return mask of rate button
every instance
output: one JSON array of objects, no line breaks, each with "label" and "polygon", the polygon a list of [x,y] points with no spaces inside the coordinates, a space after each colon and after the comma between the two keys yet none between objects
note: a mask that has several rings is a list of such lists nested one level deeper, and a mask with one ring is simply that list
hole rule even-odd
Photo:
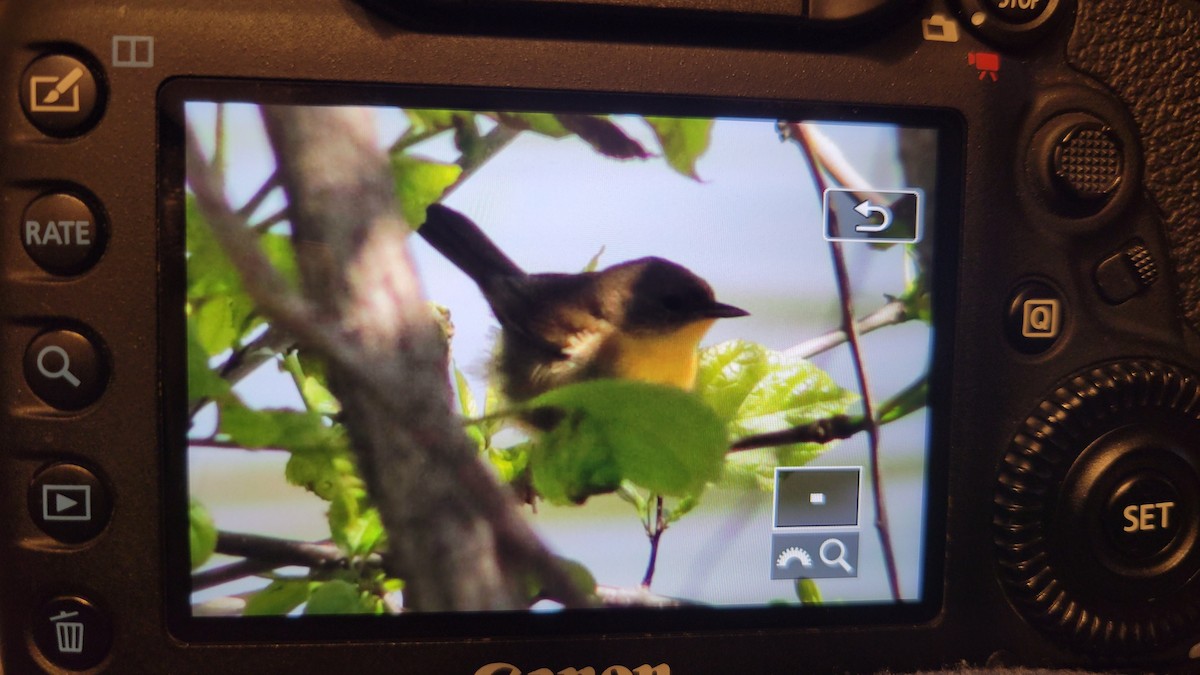
[{"label": "rate button", "polygon": [[38,197],[26,207],[21,224],[21,241],[28,255],[41,267],[52,274],[63,275],[72,275],[84,272],[94,264],[102,252],[105,232],[95,209],[82,199],[71,194],[55,193]]}]

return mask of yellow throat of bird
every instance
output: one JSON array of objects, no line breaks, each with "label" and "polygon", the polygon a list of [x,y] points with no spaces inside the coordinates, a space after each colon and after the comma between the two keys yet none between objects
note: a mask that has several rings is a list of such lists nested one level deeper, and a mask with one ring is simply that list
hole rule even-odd
[{"label": "yellow throat of bird", "polygon": [[623,334],[616,337],[617,344],[616,375],[621,378],[673,386],[690,391],[695,385],[698,367],[698,346],[700,341],[714,323],[715,319],[704,319],[689,323],[669,333],[646,335]]}]

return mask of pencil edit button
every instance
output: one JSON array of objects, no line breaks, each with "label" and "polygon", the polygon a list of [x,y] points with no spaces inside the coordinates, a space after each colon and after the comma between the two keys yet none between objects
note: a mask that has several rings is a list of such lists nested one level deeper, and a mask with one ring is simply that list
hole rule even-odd
[{"label": "pencil edit button", "polygon": [[20,80],[18,95],[23,111],[31,123],[41,131],[51,136],[68,137],[81,135],[93,127],[102,109],[103,91],[99,78],[89,65],[80,59],[64,54],[51,54],[36,59],[25,70]]},{"label": "pencil edit button", "polygon": [[82,198],[73,194],[55,193],[38,197],[26,207],[20,224],[20,236],[24,249],[33,261],[46,271],[58,275],[72,275],[84,272],[94,264],[102,252],[105,240],[106,230],[97,210]]},{"label": "pencil edit button", "polygon": [[76,331],[60,329],[45,332],[36,337],[26,348],[23,365],[25,379],[33,393],[48,404],[61,410],[71,411],[80,410],[94,403],[102,394],[107,384],[108,370],[102,351],[96,343],[86,336]]}]

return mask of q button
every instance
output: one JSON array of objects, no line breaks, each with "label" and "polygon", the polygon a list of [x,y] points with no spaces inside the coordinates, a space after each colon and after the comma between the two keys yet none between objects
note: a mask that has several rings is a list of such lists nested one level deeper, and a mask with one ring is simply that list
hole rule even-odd
[{"label": "q button", "polygon": [[87,407],[98,399],[107,385],[108,371],[102,352],[94,342],[79,332],[59,329],[42,333],[29,344],[24,355],[24,376],[31,389],[37,396],[50,405],[61,410],[74,411]]},{"label": "q button", "polygon": [[1033,355],[1045,352],[1057,343],[1064,332],[1068,316],[1065,300],[1061,294],[1048,284],[1038,281],[1027,281],[1016,288],[1011,295],[1006,310],[1005,323],[1008,340],[1015,349],[1023,353]]}]

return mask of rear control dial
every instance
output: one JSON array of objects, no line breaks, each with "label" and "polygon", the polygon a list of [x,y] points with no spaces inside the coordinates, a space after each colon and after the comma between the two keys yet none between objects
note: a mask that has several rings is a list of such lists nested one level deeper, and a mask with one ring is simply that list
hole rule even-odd
[{"label": "rear control dial", "polygon": [[1148,360],[1110,363],[1081,372],[1065,381],[1028,416],[1003,459],[995,499],[994,529],[1002,579],[1016,606],[1037,626],[1082,650],[1129,657],[1161,648],[1193,630],[1200,607],[1200,377],[1174,365]]}]

